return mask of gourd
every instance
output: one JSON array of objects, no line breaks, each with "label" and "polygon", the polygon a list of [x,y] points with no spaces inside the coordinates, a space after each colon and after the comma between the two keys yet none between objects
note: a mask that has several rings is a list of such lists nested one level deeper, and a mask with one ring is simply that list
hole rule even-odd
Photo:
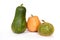
[{"label": "gourd", "polygon": [[49,36],[53,34],[54,30],[54,26],[50,23],[46,22],[43,20],[42,19],[43,23],[40,25],[39,25],[38,29],[38,33],[43,36]]},{"label": "gourd", "polygon": [[21,33],[25,32],[26,28],[26,9],[23,5],[22,3],[21,5],[16,8],[15,16],[11,26],[13,32],[18,34]]},{"label": "gourd", "polygon": [[31,15],[32,16],[28,18],[27,25],[28,30],[32,32],[36,32],[38,29],[38,27],[41,23],[38,17],[39,16],[35,16]]}]

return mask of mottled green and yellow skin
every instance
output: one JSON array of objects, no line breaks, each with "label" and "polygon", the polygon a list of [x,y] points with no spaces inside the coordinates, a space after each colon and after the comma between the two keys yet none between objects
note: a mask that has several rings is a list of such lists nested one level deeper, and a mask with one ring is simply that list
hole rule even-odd
[{"label": "mottled green and yellow skin", "polygon": [[19,34],[19,33],[23,33],[26,29],[26,8],[22,6],[22,3],[20,7],[19,5],[16,9],[14,20],[13,19],[12,26],[11,27],[13,32]]},{"label": "mottled green and yellow skin", "polygon": [[54,28],[53,25],[47,22],[45,22],[41,24],[38,29],[39,34],[43,36],[49,36],[54,32]]}]

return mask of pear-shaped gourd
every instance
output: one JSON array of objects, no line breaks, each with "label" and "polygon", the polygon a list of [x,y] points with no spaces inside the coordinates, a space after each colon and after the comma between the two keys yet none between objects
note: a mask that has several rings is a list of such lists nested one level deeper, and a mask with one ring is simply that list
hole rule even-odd
[{"label": "pear-shaped gourd", "polygon": [[25,32],[26,28],[26,9],[23,5],[22,3],[21,5],[16,8],[15,16],[11,26],[13,32],[18,34],[21,33]]}]

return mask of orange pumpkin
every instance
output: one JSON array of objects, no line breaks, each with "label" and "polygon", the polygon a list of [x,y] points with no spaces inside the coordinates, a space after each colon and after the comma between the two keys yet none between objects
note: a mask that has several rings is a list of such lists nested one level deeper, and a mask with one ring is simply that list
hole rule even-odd
[{"label": "orange pumpkin", "polygon": [[41,23],[38,17],[39,16],[35,16],[31,15],[32,16],[28,18],[27,25],[28,30],[32,32],[36,32],[38,29],[38,27]]}]

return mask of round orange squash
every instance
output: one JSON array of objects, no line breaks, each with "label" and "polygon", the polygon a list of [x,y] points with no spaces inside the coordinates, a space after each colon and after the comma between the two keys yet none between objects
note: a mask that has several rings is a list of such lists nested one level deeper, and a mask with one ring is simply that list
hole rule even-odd
[{"label": "round orange squash", "polygon": [[31,15],[32,16],[28,18],[27,25],[28,30],[32,32],[36,32],[38,29],[38,27],[41,23],[38,17],[39,16],[35,16]]}]

